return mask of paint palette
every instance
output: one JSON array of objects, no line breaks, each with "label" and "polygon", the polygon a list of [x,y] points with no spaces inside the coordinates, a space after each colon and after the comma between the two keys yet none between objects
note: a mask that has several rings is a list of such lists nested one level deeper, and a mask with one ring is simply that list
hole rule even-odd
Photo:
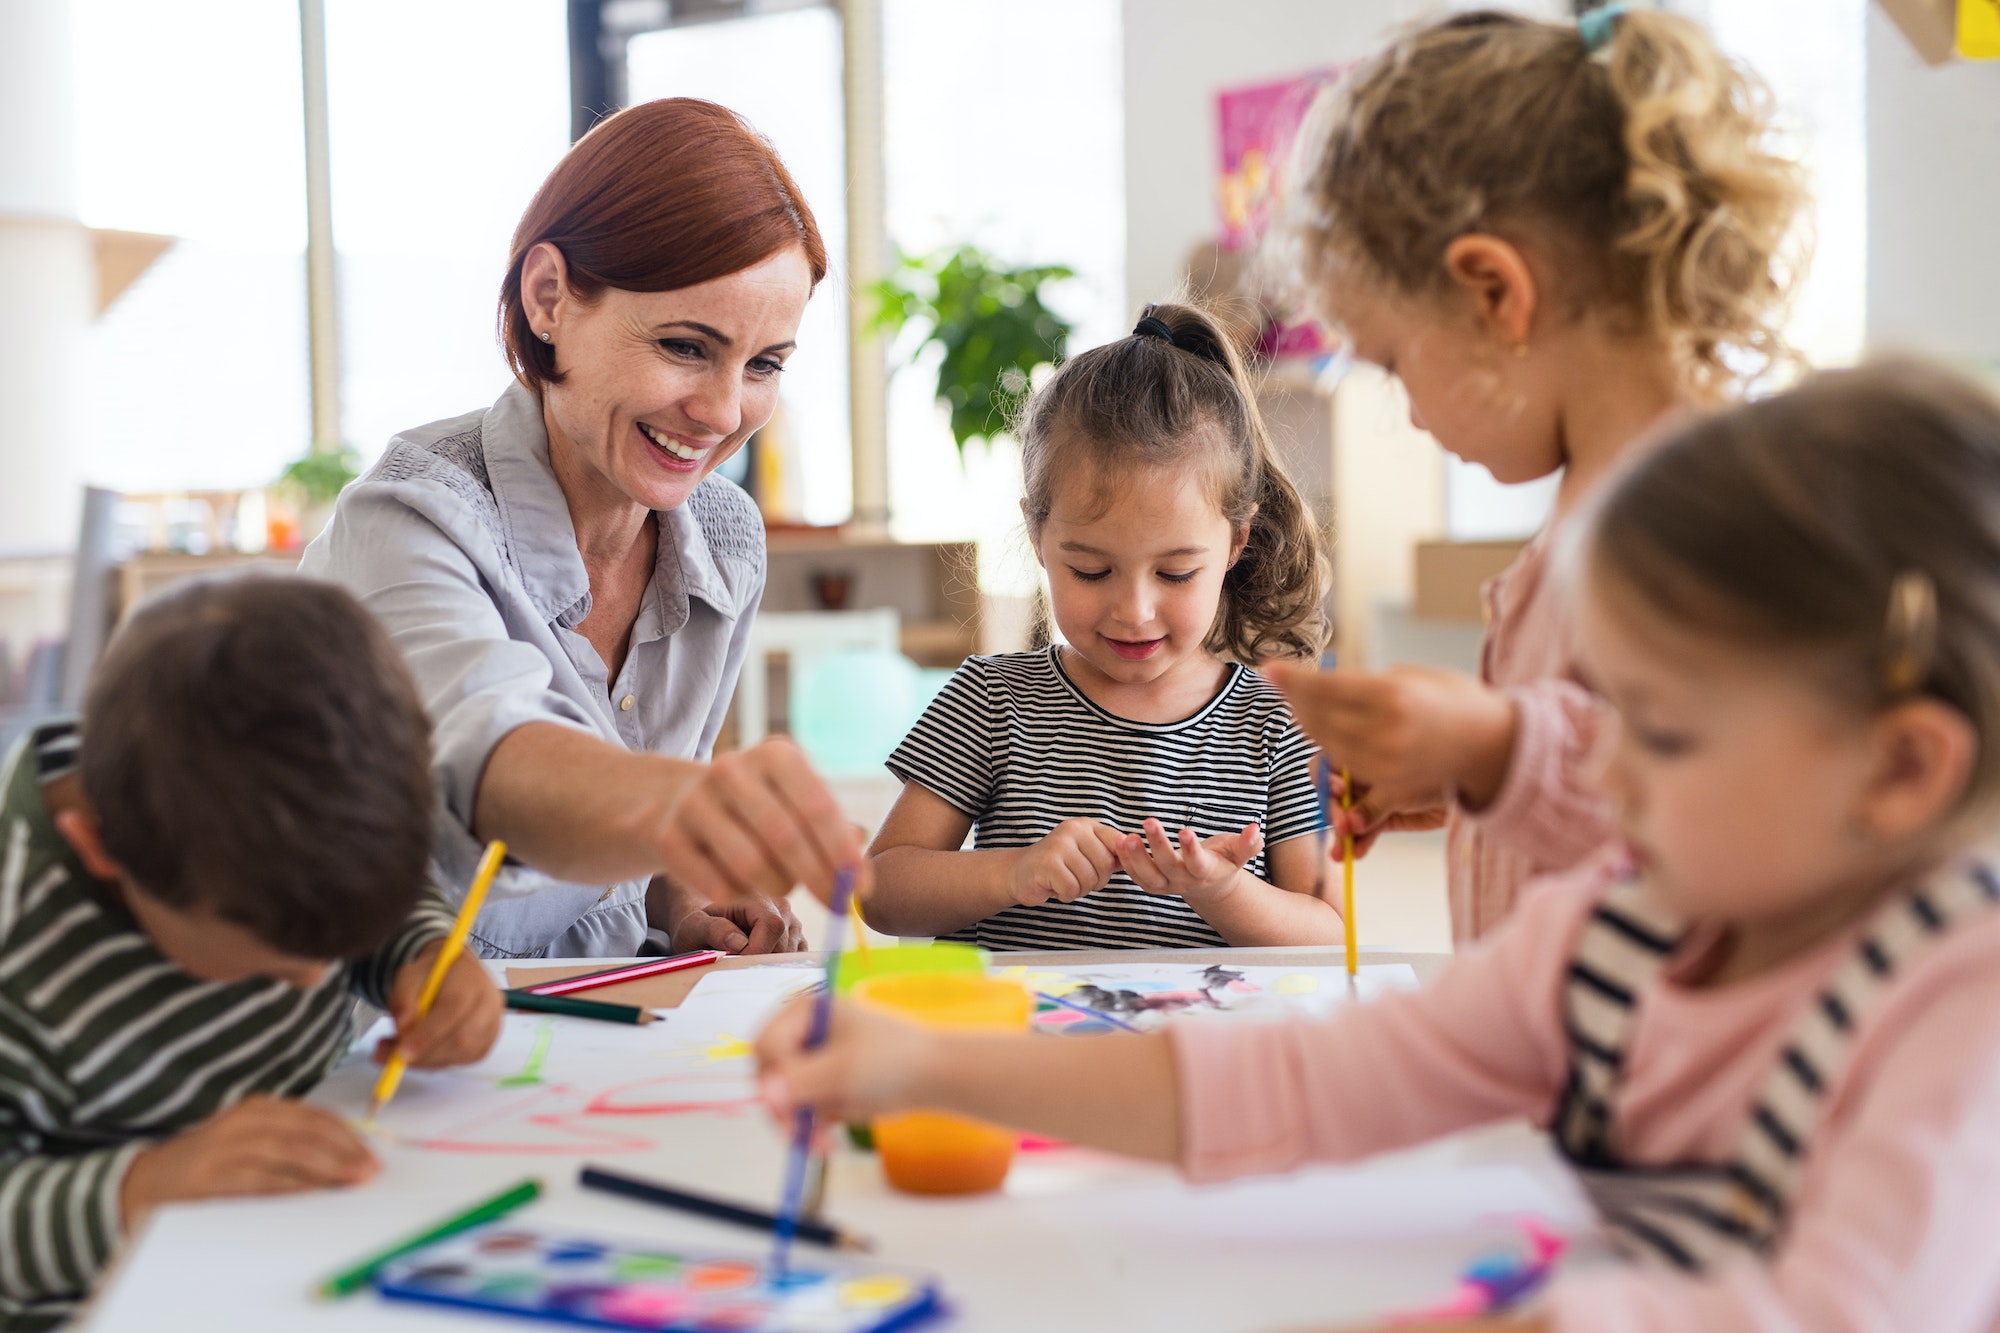
[{"label": "paint palette", "polygon": [[825,1260],[815,1255],[774,1279],[763,1259],[544,1231],[501,1222],[456,1236],[387,1264],[374,1281],[384,1297],[594,1328],[685,1333],[879,1333],[912,1327],[942,1312],[937,1290],[927,1278],[874,1265]]}]

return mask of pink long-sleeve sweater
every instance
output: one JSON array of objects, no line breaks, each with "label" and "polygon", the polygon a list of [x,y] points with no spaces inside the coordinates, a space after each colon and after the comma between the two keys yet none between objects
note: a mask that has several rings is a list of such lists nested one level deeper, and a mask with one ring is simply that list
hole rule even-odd
[{"label": "pink long-sleeve sweater", "polygon": [[1605,704],[1577,683],[1568,596],[1549,568],[1555,525],[1552,521],[1483,592],[1488,620],[1479,663],[1482,681],[1505,692],[1514,704],[1517,726],[1514,753],[1500,791],[1488,806],[1476,812],[1454,805],[1449,819],[1447,885],[1454,942],[1461,945],[1488,933],[1509,914],[1523,885],[1532,877],[1572,867],[1612,835],[1611,811],[1591,780],[1588,760],[1607,714]]},{"label": "pink long-sleeve sweater", "polygon": [[[1987,913],[1923,955],[1863,1018],[1805,1159],[1787,1230],[1769,1262],[1740,1261],[1702,1278],[1642,1268],[1599,1269],[1557,1281],[1547,1303],[1556,1328],[1599,1333],[1754,1330],[2000,1332],[2000,913]],[[1183,1170],[1197,1181],[1281,1171],[1312,1161],[1346,1161],[1505,1117],[1548,1118],[1560,1095],[1568,1062],[1559,1001],[1567,964],[1583,921],[1614,871],[1603,857],[1532,887],[1502,930],[1462,952],[1427,988],[1328,1016],[1252,1027],[1191,1022],[1172,1028],[1183,1110]],[[1673,967],[1639,996],[1622,1088],[1613,1101],[1615,1137],[1631,1164],[1726,1163],[1742,1135],[1750,1107],[1801,1011],[1855,947],[1857,928],[1763,976],[1713,989],[1678,985]]]}]

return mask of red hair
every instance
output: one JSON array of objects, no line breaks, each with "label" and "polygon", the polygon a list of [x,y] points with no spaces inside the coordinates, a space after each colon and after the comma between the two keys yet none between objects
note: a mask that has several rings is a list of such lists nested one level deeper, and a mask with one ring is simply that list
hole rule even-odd
[{"label": "red hair", "polygon": [[516,228],[499,303],[499,333],[506,356],[519,381],[537,393],[562,379],[552,349],[531,330],[522,300],[522,273],[527,252],[548,241],[563,252],[570,288],[587,301],[608,287],[649,293],[684,288],[741,271],[793,245],[803,247],[815,287],[827,271],[826,250],[810,208],[771,144],[732,111],[702,99],[678,98],[650,101],[604,119],[569,150],[540,187]]}]

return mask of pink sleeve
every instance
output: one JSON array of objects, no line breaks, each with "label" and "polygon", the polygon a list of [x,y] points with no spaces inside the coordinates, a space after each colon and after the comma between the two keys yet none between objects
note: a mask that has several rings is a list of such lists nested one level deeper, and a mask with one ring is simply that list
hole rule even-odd
[{"label": "pink sleeve", "polygon": [[1808,1329],[1821,1333],[1920,1328],[1928,1333],[1989,1333],[2000,1324],[2000,1101],[2000,932],[1982,928],[1983,948],[1948,947],[1952,965],[1928,969],[1921,992],[1896,1000],[1840,1090],[1842,1103],[1816,1138],[1790,1231],[1771,1264],[1741,1264],[1707,1280],[1638,1270],[1602,1270],[1559,1282],[1549,1295],[1555,1328],[1596,1333],[1727,1333]]},{"label": "pink sleeve", "polygon": [[1495,844],[1526,858],[1539,872],[1559,871],[1574,865],[1615,835],[1612,813],[1590,771],[1593,752],[1608,717],[1608,704],[1572,681],[1549,678],[1507,691],[1518,712],[1513,756],[1499,792],[1487,808],[1462,813]]},{"label": "pink sleeve", "polygon": [[1596,862],[1533,892],[1499,930],[1458,954],[1428,986],[1316,1017],[1254,1025],[1190,1018],[1171,1026],[1183,1116],[1182,1168],[1189,1178],[1203,1181],[1288,1170],[1309,1161],[1346,1160],[1422,1141],[1450,1131],[1513,1116],[1546,1117],[1560,1089],[1567,1064],[1559,1010],[1561,978],[1576,932],[1604,882],[1605,871]]}]

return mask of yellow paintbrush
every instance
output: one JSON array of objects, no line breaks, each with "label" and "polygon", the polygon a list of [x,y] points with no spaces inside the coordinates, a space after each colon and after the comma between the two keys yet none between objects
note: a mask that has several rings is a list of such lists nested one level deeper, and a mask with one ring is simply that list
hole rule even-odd
[{"label": "yellow paintbrush", "polygon": [[[506,851],[503,841],[493,840],[486,848],[461,908],[433,964],[417,1004],[416,1021],[420,1023],[430,1010],[450,969],[461,952],[484,898],[504,859]],[[371,1121],[377,1116],[394,1094],[405,1071],[407,1063],[399,1048],[391,1051],[375,1087]]]}]

